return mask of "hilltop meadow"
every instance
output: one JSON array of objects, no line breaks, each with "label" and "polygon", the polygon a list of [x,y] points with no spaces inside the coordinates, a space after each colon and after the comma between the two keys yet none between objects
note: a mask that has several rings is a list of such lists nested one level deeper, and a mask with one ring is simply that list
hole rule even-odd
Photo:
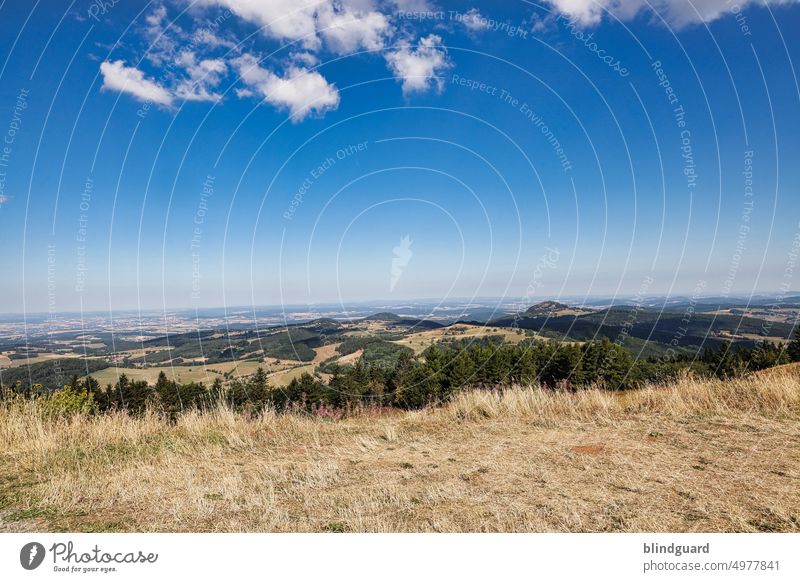
[{"label": "hilltop meadow", "polygon": [[412,409],[360,405],[338,415],[325,408],[290,407],[278,412],[273,403],[250,411],[225,398],[171,416],[149,404],[136,413],[120,408],[97,413],[84,401],[51,395],[35,398],[7,397],[0,407],[0,436],[5,444],[0,456],[0,531],[154,531],[393,532],[533,531],[544,532],[647,531],[800,532],[800,374],[795,363],[737,377],[698,379],[688,372],[664,383],[617,391],[588,386],[572,390],[545,388],[538,385],[459,390],[439,404]]}]

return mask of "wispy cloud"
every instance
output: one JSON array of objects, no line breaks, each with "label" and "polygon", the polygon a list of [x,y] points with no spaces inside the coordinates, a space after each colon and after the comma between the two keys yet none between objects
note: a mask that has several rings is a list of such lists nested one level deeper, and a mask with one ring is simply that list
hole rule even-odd
[{"label": "wispy cloud", "polygon": [[[730,0],[545,0],[559,13],[567,16],[586,26],[598,24],[608,12],[619,18],[625,20],[630,19],[645,11],[651,10],[658,14],[668,25],[679,28],[689,25],[713,21],[731,12],[734,5]],[[796,3],[800,0],[737,0],[735,7],[741,9],[749,5],[762,6]]]},{"label": "wispy cloud", "polygon": [[102,89],[126,93],[141,101],[146,101],[167,106],[171,105],[173,98],[169,91],[154,81],[146,78],[144,72],[134,67],[125,65],[124,61],[119,60],[112,62],[107,61],[100,64],[100,68],[103,78]]},{"label": "wispy cloud", "polygon": [[461,17],[460,22],[470,31],[475,32],[479,32],[490,28],[489,21],[486,17],[483,16],[477,8],[471,8]]},{"label": "wispy cloud", "polygon": [[355,10],[342,7],[337,8],[333,3],[325,3],[320,8],[317,14],[317,24],[321,35],[324,39],[329,49],[336,53],[343,54],[362,49],[371,50],[378,50],[384,47],[386,38],[391,34],[391,27],[388,18],[380,12]]},{"label": "wispy cloud", "polygon": [[222,97],[212,90],[219,85],[227,70],[227,65],[223,59],[205,59],[199,60],[193,51],[183,51],[178,58],[178,64],[186,71],[187,77],[180,81],[175,89],[175,94],[178,98],[191,101],[217,101]]}]

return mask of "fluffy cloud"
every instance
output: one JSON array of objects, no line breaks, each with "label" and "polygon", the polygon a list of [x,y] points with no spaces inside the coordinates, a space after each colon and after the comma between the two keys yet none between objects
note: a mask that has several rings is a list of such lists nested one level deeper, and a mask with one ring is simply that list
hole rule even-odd
[{"label": "fluffy cloud", "polygon": [[397,78],[401,80],[404,94],[425,91],[432,87],[441,90],[443,86],[441,76],[445,70],[452,66],[448,59],[446,50],[442,45],[442,39],[437,35],[431,34],[420,40],[417,48],[406,47],[390,52],[386,56],[387,64]]},{"label": "fluffy cloud", "polygon": [[198,59],[194,51],[183,51],[178,57],[177,62],[185,71],[187,76],[178,83],[175,89],[175,95],[182,99],[192,101],[215,101],[221,98],[219,94],[213,92],[214,88],[218,86],[227,71],[227,66],[222,59]]},{"label": "fluffy cloud", "polygon": [[226,7],[238,16],[262,27],[265,34],[280,41],[298,42],[305,48],[314,50],[320,48],[322,38],[330,50],[342,54],[361,49],[376,50],[382,48],[391,28],[388,17],[373,8],[372,0],[200,0],[202,4]]},{"label": "fluffy cloud", "polygon": [[259,94],[266,101],[277,107],[288,109],[293,122],[297,122],[312,114],[320,115],[338,107],[340,99],[338,90],[317,72],[297,66],[290,66],[283,77],[259,65],[258,59],[249,54],[244,54],[232,61],[247,88],[237,93],[241,96]]},{"label": "fluffy cloud", "polygon": [[376,50],[383,48],[386,37],[390,34],[391,30],[388,18],[380,12],[374,11],[364,11],[341,7],[337,8],[332,4],[324,4],[320,9],[317,15],[317,21],[320,33],[331,50],[340,54],[344,54],[361,49]]},{"label": "fluffy cloud", "polygon": [[112,62],[107,61],[100,64],[100,68],[103,78],[102,89],[127,93],[142,101],[147,101],[167,106],[172,103],[172,96],[168,90],[160,86],[156,82],[146,78],[142,71],[134,67],[127,67],[122,59]]},{"label": "fluffy cloud", "polygon": [[[668,25],[679,28],[687,25],[713,21],[731,12],[733,4],[730,0],[545,0],[558,12],[576,20],[583,25],[598,24],[606,13],[610,13],[621,19],[630,19],[649,7],[661,16]],[[800,0],[737,0],[736,5],[742,9],[748,5],[783,4],[794,3]]]},{"label": "fluffy cloud", "polygon": [[198,60],[194,52],[184,51],[179,56],[175,64],[185,71],[186,76],[177,80],[173,76],[169,88],[160,85],[154,81],[146,78],[144,73],[135,67],[126,66],[124,61],[103,62],[100,67],[104,82],[101,88],[129,94],[138,100],[168,106],[172,104],[175,98],[191,101],[216,101],[222,97],[213,91],[227,72],[227,66],[222,59],[206,59]]},{"label": "fluffy cloud", "polygon": [[316,48],[319,44],[319,40],[315,33],[317,29],[315,15],[317,8],[320,4],[320,0],[200,0],[199,4],[222,6],[229,9],[239,17],[261,26],[266,34],[276,39],[286,41],[299,41],[308,48]]},{"label": "fluffy cloud", "polygon": [[[240,98],[257,97],[278,108],[287,110],[295,122],[336,109],[340,101],[339,89],[314,69],[324,53],[345,54],[362,50],[383,51],[397,31],[390,15],[382,13],[379,7],[422,8],[428,6],[424,0],[197,0],[197,4],[227,8],[235,15],[261,27],[264,34],[280,42],[297,42],[280,71],[272,64],[264,65],[252,54],[244,53],[229,35],[221,34],[217,26],[183,29],[171,20],[166,6],[158,3],[144,19],[142,30],[150,45],[145,56],[151,65],[163,69],[157,81],[147,77],[142,70],[125,64],[123,60],[102,62],[103,89],[127,93],[137,99],[168,106],[177,101],[217,101],[223,98],[219,87],[232,70],[240,76],[240,83],[233,93]],[[430,34],[410,46],[390,47],[384,55],[388,67],[401,83],[404,94],[442,89],[441,76],[451,65],[440,35]],[[466,12],[463,25],[474,32],[485,27],[484,20],[477,8]]]}]

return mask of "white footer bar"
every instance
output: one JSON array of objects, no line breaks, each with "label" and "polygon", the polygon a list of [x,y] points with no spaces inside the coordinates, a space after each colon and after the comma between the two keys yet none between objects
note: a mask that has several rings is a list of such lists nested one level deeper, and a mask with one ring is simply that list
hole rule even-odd
[{"label": "white footer bar", "polygon": [[679,580],[800,580],[800,534],[185,534],[0,534],[0,580],[192,580],[305,580],[326,581],[493,580]]}]

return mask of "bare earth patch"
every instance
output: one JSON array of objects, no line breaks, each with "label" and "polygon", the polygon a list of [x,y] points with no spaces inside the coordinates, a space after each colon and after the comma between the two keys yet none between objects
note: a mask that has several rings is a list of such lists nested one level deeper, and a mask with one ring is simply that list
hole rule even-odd
[{"label": "bare earth patch", "polygon": [[342,356],[335,361],[340,365],[353,364],[359,360],[362,356],[364,352],[363,348]]},{"label": "bare earth patch", "polygon": [[605,448],[605,444],[592,444],[590,445],[583,445],[573,446],[572,449],[573,452],[581,454],[586,454],[595,455],[601,453]]}]

